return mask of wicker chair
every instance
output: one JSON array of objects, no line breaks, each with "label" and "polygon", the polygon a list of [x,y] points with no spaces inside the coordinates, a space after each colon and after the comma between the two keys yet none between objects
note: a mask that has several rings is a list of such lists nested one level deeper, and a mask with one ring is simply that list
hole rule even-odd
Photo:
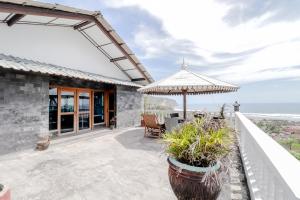
[{"label": "wicker chair", "polygon": [[149,137],[160,138],[165,131],[165,126],[164,124],[160,124],[159,125],[158,120],[155,114],[145,114],[144,113],[143,118],[145,125],[145,131],[144,135],[145,137]]}]

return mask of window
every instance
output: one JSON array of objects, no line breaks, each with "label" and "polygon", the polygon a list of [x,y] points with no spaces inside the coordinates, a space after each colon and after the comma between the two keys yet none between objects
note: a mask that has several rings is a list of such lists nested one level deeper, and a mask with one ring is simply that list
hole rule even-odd
[{"label": "window", "polygon": [[74,115],[61,115],[61,133],[73,132],[74,130]]},{"label": "window", "polygon": [[[49,86],[49,130],[54,135],[56,130],[58,134],[64,134],[68,132],[72,133],[76,133],[82,130],[91,129],[94,124],[100,126],[105,125],[104,110],[104,91],[94,91],[93,100],[91,97],[93,93],[91,89],[78,88],[62,87],[55,87]],[[112,101],[114,102],[114,97],[112,97]],[[94,103],[92,105],[92,99]]]},{"label": "window", "polygon": [[90,92],[82,91],[78,91],[78,111],[79,109],[78,116],[78,128],[79,130],[88,129],[90,128]]},{"label": "window", "polygon": [[89,119],[89,113],[86,114],[86,113],[82,114],[79,114],[79,130],[88,129],[89,127],[89,122],[90,124]]},{"label": "window", "polygon": [[89,93],[84,93],[80,92],[79,95],[79,112],[88,112],[90,109],[90,98]]},{"label": "window", "polygon": [[62,91],[61,94],[61,112],[74,112],[74,92],[70,91]]}]

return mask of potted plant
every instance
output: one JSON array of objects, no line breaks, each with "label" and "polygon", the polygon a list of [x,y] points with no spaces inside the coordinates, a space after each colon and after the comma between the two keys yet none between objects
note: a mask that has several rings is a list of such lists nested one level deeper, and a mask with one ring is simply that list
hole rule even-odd
[{"label": "potted plant", "polygon": [[0,200],[10,200],[10,191],[7,186],[0,184]]},{"label": "potted plant", "polygon": [[169,168],[168,174],[170,183],[173,190],[178,199],[183,200],[193,199],[196,200],[216,200],[221,190],[222,178],[225,172],[222,168],[221,160],[225,157],[230,150],[229,148],[231,143],[230,130],[224,122],[214,120],[210,117],[206,115],[205,117],[196,120],[192,122],[183,124],[182,126],[164,135],[164,139],[167,143],[167,148]]}]

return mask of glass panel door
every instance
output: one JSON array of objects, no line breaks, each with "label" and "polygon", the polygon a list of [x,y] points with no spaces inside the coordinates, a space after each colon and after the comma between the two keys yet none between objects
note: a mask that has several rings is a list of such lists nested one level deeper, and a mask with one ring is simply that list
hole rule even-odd
[{"label": "glass panel door", "polygon": [[61,94],[61,117],[60,124],[61,122],[61,133],[74,132],[75,130],[74,122],[75,116],[75,90],[66,90],[62,89]]},{"label": "glass panel door", "polygon": [[74,133],[91,128],[92,121],[91,120],[92,109],[91,98],[91,90],[87,89],[83,89],[69,88],[57,87],[59,88],[50,88],[49,99],[49,129],[51,130],[57,128],[58,134],[70,133]]},{"label": "glass panel door", "polygon": [[94,95],[94,125],[97,125],[104,124],[104,92],[96,92],[95,90]]},{"label": "glass panel door", "polygon": [[90,92],[88,91],[78,91],[78,130],[90,129]]}]

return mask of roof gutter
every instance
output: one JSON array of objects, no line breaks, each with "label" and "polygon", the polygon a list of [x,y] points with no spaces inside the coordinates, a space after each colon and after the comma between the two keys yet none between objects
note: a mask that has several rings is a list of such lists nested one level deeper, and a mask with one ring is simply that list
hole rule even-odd
[{"label": "roof gutter", "polygon": [[95,17],[90,15],[78,13],[68,12],[60,10],[56,10],[56,8],[54,5],[52,9],[48,8],[44,8],[23,4],[18,4],[10,3],[0,2],[0,11],[10,13],[14,13],[28,15],[35,15],[49,17],[54,17],[71,19],[84,20],[89,21],[93,21]]}]

